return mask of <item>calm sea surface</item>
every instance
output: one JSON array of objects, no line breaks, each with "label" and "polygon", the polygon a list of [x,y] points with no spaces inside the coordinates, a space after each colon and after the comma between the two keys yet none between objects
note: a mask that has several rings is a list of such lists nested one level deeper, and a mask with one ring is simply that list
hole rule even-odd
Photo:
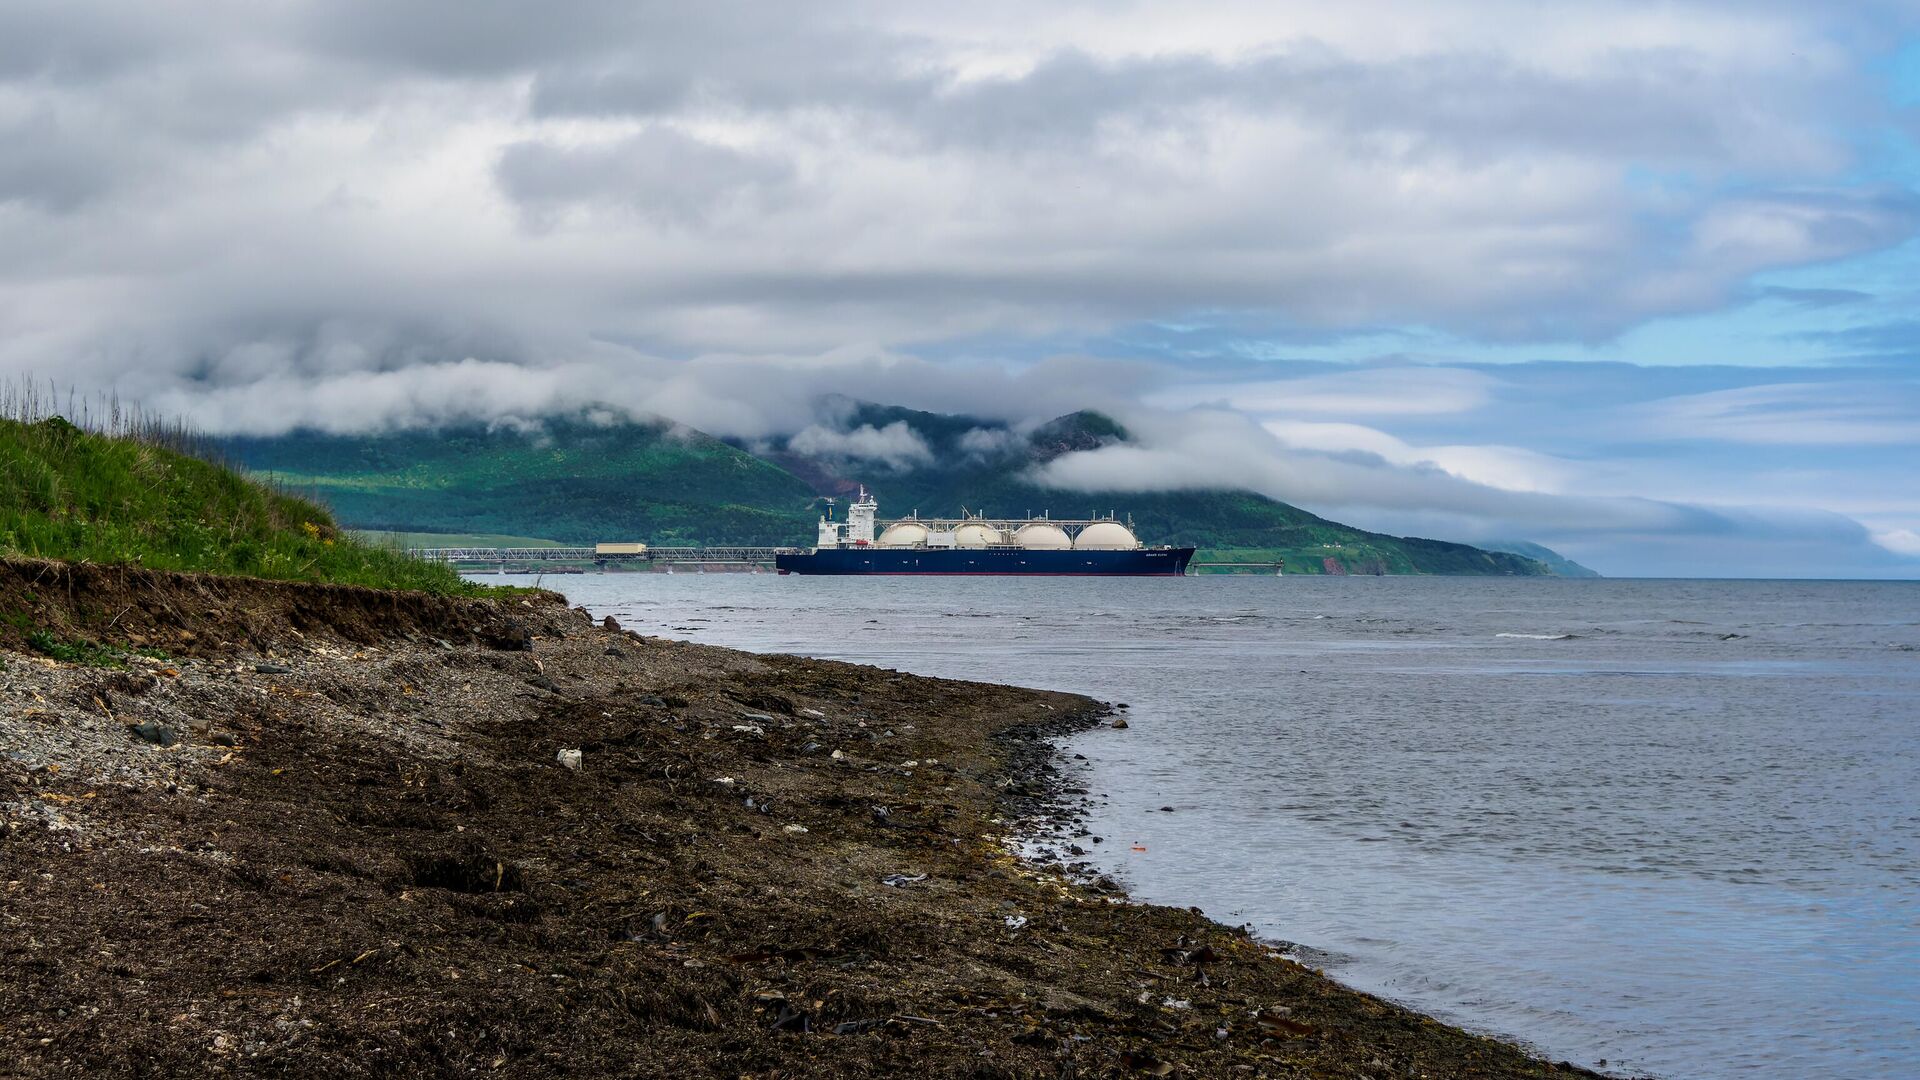
[{"label": "calm sea surface", "polygon": [[1097,857],[1140,898],[1188,906],[1302,946],[1343,982],[1606,1071],[1676,1077],[1920,1077],[1920,584],[1224,577],[1155,580],[824,578],[679,573],[548,578],[573,599],[642,631],[741,648],[861,661],[923,673],[1078,691],[1132,705],[1130,730],[1089,732],[1066,745],[1086,757]]}]

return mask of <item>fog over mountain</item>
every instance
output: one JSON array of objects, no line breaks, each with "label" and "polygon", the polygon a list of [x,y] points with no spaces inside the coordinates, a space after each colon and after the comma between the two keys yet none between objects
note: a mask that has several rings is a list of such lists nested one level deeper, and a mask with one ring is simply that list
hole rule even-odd
[{"label": "fog over mountain", "polygon": [[1071,490],[1243,486],[1370,528],[1459,539],[1533,538],[1608,573],[1920,574],[1916,272],[1920,270],[1920,11],[1900,2],[1455,3],[823,4],[212,2],[181,10],[73,0],[0,6],[0,371],[138,400],[221,432],[364,431],[478,420],[524,424],[599,404],[744,440],[792,436],[891,468],[921,460],[910,433],[845,426],[832,395],[1031,424],[1084,407],[1112,413],[1139,439],[1053,461],[1044,479]]}]

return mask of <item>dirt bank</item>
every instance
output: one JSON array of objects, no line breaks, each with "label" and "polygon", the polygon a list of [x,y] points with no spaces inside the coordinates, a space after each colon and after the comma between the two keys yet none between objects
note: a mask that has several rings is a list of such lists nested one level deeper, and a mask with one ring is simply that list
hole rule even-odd
[{"label": "dirt bank", "polygon": [[[63,641],[104,641],[181,656],[202,656],[326,644],[371,644],[433,637],[455,644],[510,646],[525,634],[518,607],[452,597],[334,585],[304,585],[245,578],[0,556],[0,648],[22,649],[30,629],[40,629]],[[557,594],[533,594],[544,606],[561,602]]]},{"label": "dirt bank", "polygon": [[609,630],[544,597],[499,606],[237,583],[68,572],[73,597],[9,566],[0,607],[21,611],[23,587],[54,623],[102,640],[126,626],[150,643],[189,630],[188,649],[114,670],[0,652],[0,1076],[376,1076],[487,1073],[516,1076],[1130,1076],[1529,1077],[1581,1075],[1341,988],[1192,911],[1127,904],[1011,860],[1001,846],[1008,818],[1045,802],[1045,766],[1036,738],[1098,720],[1101,707],[1083,698],[916,677],[831,662],[743,654]]}]

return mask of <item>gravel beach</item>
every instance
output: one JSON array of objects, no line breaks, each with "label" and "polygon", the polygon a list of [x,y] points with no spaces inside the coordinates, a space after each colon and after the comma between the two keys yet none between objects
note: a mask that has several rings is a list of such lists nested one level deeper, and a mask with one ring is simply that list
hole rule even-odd
[{"label": "gravel beach", "polygon": [[[1009,840],[1072,816],[1049,762],[1051,736],[1111,720],[1105,705],[1084,698],[680,643],[591,620],[551,594],[482,601],[10,561],[0,571],[0,845],[0,1076],[374,1076],[488,1073],[516,1076],[1132,1076],[1591,1077],[1343,988],[1199,912],[1131,903],[1111,889],[1010,855]],[[128,648],[106,666],[58,661],[27,641],[25,626]]]}]

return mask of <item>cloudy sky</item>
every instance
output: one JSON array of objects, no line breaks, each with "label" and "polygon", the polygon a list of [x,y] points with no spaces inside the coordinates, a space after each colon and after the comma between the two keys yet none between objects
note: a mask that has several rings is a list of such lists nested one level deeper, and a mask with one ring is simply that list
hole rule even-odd
[{"label": "cloudy sky", "polygon": [[1248,485],[1355,524],[1462,539],[1518,535],[1554,545],[1608,573],[1920,576],[1920,12],[1911,1],[1562,0],[972,4],[204,0],[195,3],[13,0],[0,5],[0,374],[118,392],[222,430],[365,429],[476,417],[521,419],[601,400],[747,439],[808,429],[828,392],[1027,421],[1086,405],[1113,410],[1143,443],[1061,461],[1047,478],[1066,487]]}]

